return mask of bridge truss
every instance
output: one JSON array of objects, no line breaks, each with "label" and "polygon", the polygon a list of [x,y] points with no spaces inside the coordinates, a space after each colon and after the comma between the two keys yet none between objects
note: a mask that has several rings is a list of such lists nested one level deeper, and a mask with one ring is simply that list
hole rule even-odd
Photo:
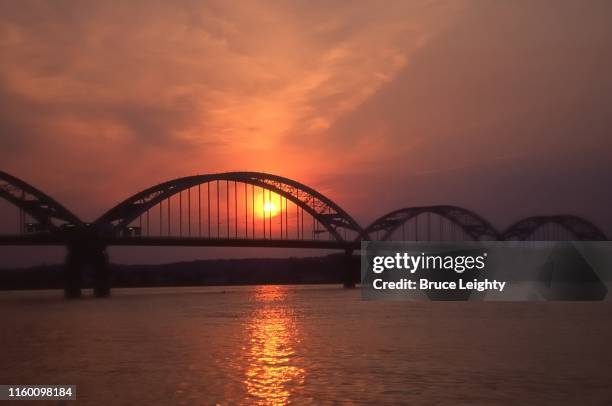
[{"label": "bridge truss", "polygon": [[20,225],[22,233],[26,232],[27,216],[34,220],[31,224],[34,229],[29,231],[59,232],[65,226],[76,227],[83,225],[80,219],[71,212],[52,198],[36,188],[25,182],[5,172],[0,171],[0,196],[18,208],[20,212]]},{"label": "bridge truss", "polygon": [[536,216],[520,220],[501,233],[480,215],[461,207],[446,205],[403,208],[384,215],[364,229],[345,211],[328,197],[305,185],[287,178],[259,172],[232,172],[191,176],[176,179],[153,186],[128,198],[102,215],[93,223],[83,223],[77,216],[46,194],[27,183],[5,172],[0,171],[0,196],[19,209],[21,230],[19,236],[0,236],[0,245],[53,245],[75,240],[74,233],[68,235],[67,230],[85,230],[89,236],[95,235],[98,242],[113,245],[137,245],[196,246],[201,245],[246,247],[259,246],[347,249],[358,248],[360,240],[397,240],[430,241],[467,240],[580,240],[603,241],[608,239],[604,232],[586,219],[572,215]]},{"label": "bridge truss", "polygon": [[505,240],[519,240],[558,241],[569,240],[592,241],[607,241],[608,239],[604,232],[592,223],[585,219],[577,216],[569,215],[559,215],[555,216],[534,216],[523,219],[513,224],[502,234],[501,238]]},{"label": "bridge truss", "polygon": [[326,196],[303,184],[280,176],[256,172],[228,172],[224,173],[191,176],[176,179],[153,186],[128,198],[101,216],[95,223],[96,227],[116,236],[214,239],[233,240],[241,239],[286,240],[330,240],[338,242],[353,241],[364,232],[359,224],[339,206]]},{"label": "bridge truss", "polygon": [[487,221],[472,211],[457,206],[441,205],[439,206],[409,207],[393,211],[377,219],[365,229],[365,238],[382,241],[395,240],[428,241],[471,240],[499,240],[499,232]]}]

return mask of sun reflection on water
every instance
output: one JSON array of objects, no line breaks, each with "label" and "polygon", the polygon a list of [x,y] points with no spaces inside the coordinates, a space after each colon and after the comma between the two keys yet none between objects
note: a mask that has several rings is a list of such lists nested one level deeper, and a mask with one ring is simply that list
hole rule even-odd
[{"label": "sun reflection on water", "polygon": [[247,349],[248,365],[246,370],[244,383],[250,396],[254,397],[257,404],[266,405],[279,405],[288,403],[290,396],[304,382],[305,370],[297,364],[296,346],[299,342],[299,333],[292,309],[286,307],[283,303],[287,293],[287,288],[282,286],[260,286],[255,290],[254,298],[261,306],[255,310],[248,321],[249,341]]}]

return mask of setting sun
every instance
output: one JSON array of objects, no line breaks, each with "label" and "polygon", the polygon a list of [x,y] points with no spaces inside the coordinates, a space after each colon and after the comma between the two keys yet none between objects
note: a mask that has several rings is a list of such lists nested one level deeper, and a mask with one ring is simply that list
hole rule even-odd
[{"label": "setting sun", "polygon": [[281,199],[280,195],[272,193],[268,193],[262,194],[261,193],[256,196],[255,201],[255,213],[260,217],[274,217],[281,213]]},{"label": "setting sun", "polygon": [[267,216],[274,216],[278,214],[280,210],[279,209],[275,203],[271,202],[266,202],[263,207],[263,211],[266,215]]}]

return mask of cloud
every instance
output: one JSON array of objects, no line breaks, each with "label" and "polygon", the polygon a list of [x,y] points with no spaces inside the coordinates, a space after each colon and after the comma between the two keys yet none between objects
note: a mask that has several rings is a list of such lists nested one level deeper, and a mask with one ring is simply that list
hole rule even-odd
[{"label": "cloud", "polygon": [[[326,152],[359,174],[352,182],[353,200],[366,202],[382,200],[369,206],[384,205],[383,209],[422,204],[454,204],[465,205],[494,219],[513,220],[523,215],[546,212],[579,213],[612,230],[608,206],[612,197],[606,184],[611,180],[612,166],[605,156],[612,147],[611,129],[612,79],[608,72],[612,66],[612,35],[607,19],[612,13],[610,2],[595,2],[584,8],[569,2],[538,2],[529,5],[486,2],[472,3],[449,27],[412,54],[410,61],[387,83],[350,113],[336,121],[329,129],[334,143],[327,145]],[[332,179],[343,174],[334,169],[327,177],[335,190],[343,187]]]},{"label": "cloud", "polygon": [[[586,176],[601,173],[610,167],[596,156],[610,147],[611,35],[607,17],[611,16],[610,2],[496,3],[485,1],[439,2],[435,1],[343,2],[314,1],[264,2],[187,1],[154,3],[148,2],[38,1],[0,2],[0,142],[2,167],[38,185],[89,219],[131,193],[172,177],[228,170],[261,170],[290,176],[327,192],[349,210],[375,216],[394,205],[426,204],[444,197],[479,205],[475,200],[456,195],[459,185],[471,182],[465,173],[476,174],[483,184],[494,185],[501,169],[518,160],[525,170],[554,176],[554,170],[543,171],[541,161],[555,169],[570,166]],[[527,199],[517,173],[510,192]],[[503,203],[489,192],[489,207]],[[568,192],[558,181],[552,195]],[[594,203],[590,209],[600,214],[603,203]],[[590,185],[585,185],[581,193],[595,195]]]},{"label": "cloud", "polygon": [[[248,130],[274,140],[296,124],[305,124],[313,129],[324,128],[339,114],[348,111],[390,78],[405,62],[407,54],[431,33],[420,27],[417,17],[433,17],[426,14],[412,17],[395,13],[398,7],[380,8],[363,5],[333,9],[313,7],[308,3],[256,5],[248,3],[233,7],[225,3],[182,2],[177,5],[152,5],[148,3],[36,3],[3,3],[1,30],[1,46],[5,57],[1,69],[4,82],[12,92],[26,100],[53,105],[55,109],[70,111],[83,109],[113,112],[113,104],[119,110],[128,106],[154,105],[156,109],[167,109],[171,114],[186,103],[194,119],[193,129],[214,129],[233,141],[250,139]],[[321,104],[325,111],[312,111]],[[137,137],[141,131],[137,126],[133,132]]]},{"label": "cloud", "polygon": [[[0,99],[5,107],[0,124],[0,156],[6,169],[43,186],[63,184],[60,197],[79,198],[85,212],[91,212],[137,189],[170,177],[200,172],[242,169],[276,171],[308,182],[313,160],[317,160],[336,135],[329,131],[341,117],[347,116],[393,78],[406,65],[412,53],[443,29],[461,6],[428,1],[404,2],[337,4],[307,1],[243,3],[187,1],[169,3],[68,1],[51,2],[27,1],[0,3]],[[122,185],[107,180],[121,178]],[[320,172],[330,170],[322,165]]]}]

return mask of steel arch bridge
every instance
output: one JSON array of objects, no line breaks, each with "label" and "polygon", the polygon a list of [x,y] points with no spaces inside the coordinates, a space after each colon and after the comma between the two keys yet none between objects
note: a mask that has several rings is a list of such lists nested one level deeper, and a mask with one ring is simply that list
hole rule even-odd
[{"label": "steel arch bridge", "polygon": [[[518,240],[522,241],[534,238],[541,240],[560,240],[569,235],[573,239],[581,241],[607,241],[608,239],[604,232],[588,220],[574,215],[557,215],[555,216],[534,216],[523,219],[513,224],[505,231],[501,234],[501,239],[506,240]],[[547,229],[547,226],[557,226],[552,229]],[[539,235],[538,231],[543,231]]]},{"label": "steel arch bridge", "polygon": [[[456,206],[447,205],[410,207],[393,211],[377,219],[365,229],[364,239],[372,239],[372,236],[378,236],[377,240],[386,241],[397,231],[401,229],[402,233],[402,239],[406,239],[406,232],[405,227],[411,220],[415,220],[411,230],[415,240],[438,240],[457,239],[456,227],[472,240],[499,240],[499,233],[489,222],[477,214],[467,209]],[[426,216],[426,224],[419,226],[418,217],[422,215]],[[445,220],[452,225],[451,230],[446,230],[441,218]],[[439,217],[437,226],[431,222],[431,214]],[[421,233],[419,239],[419,228]]]},{"label": "steel arch bridge", "polygon": [[[520,220],[501,233],[480,215],[461,207],[446,205],[402,208],[384,215],[364,229],[342,208],[323,194],[303,184],[287,178],[259,172],[232,172],[189,176],[158,184],[133,195],[109,210],[92,223],[85,223],[69,210],[41,191],[20,179],[0,170],[0,196],[19,209],[19,234],[0,235],[0,245],[59,245],[68,247],[66,263],[66,296],[80,296],[80,269],[88,265],[96,271],[96,295],[105,296],[110,293],[107,246],[215,246],[343,249],[348,259],[352,251],[360,249],[360,241],[373,239],[388,240],[401,229],[403,240],[431,241],[442,240],[559,240],[559,234],[550,232],[549,226],[565,231],[567,239],[598,241],[608,241],[604,232],[588,220],[573,215],[537,216]],[[348,286],[354,285],[347,272],[345,281]],[[405,235],[406,227],[411,234]]]},{"label": "steel arch bridge", "polygon": [[[128,198],[109,210],[95,221],[95,227],[115,237],[128,236],[137,237],[152,236],[152,228],[157,229],[157,237],[199,240],[252,241],[271,240],[288,241],[329,241],[345,245],[354,243],[355,237],[364,234],[361,226],[346,212],[328,197],[301,183],[287,178],[261,172],[229,172],[225,173],[199,175],[179,178],[150,187]],[[313,221],[305,223],[304,212]]]},{"label": "steel arch bridge", "polygon": [[60,231],[63,226],[82,226],[83,224],[79,218],[74,214],[52,198],[33,186],[5,172],[0,171],[0,196],[17,207],[20,211],[20,222],[21,232],[25,232],[25,213],[37,222],[37,230],[30,231],[45,231],[55,233]]}]

